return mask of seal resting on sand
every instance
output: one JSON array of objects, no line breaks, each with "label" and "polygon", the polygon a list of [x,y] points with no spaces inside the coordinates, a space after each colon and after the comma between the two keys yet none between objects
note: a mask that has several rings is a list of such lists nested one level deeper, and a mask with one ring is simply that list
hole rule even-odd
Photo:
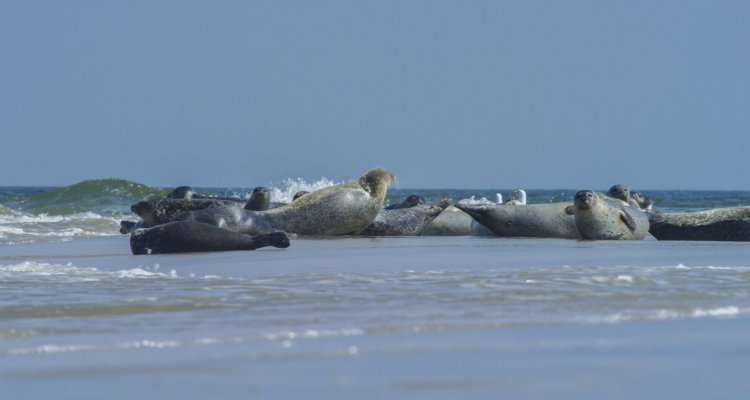
[{"label": "seal resting on sand", "polygon": [[557,203],[545,203],[521,205],[464,205],[458,204],[457,207],[467,213],[475,220],[489,229],[498,236],[505,237],[527,237],[580,239],[581,235],[576,228],[575,219],[572,215],[565,214],[566,208],[572,206],[567,201]]},{"label": "seal resting on sand", "polygon": [[376,168],[368,171],[360,178],[350,182],[332,186],[311,192],[284,206],[266,211],[258,212],[260,216],[268,221],[274,228],[299,235],[312,236],[357,235],[368,226],[375,218],[381,209],[388,187],[396,177],[390,172],[381,168]]},{"label": "seal resting on sand", "polygon": [[288,236],[283,232],[276,232],[253,237],[249,235],[234,232],[214,226],[194,221],[179,221],[160,225],[152,228],[138,229],[131,235],[130,242],[131,250],[134,255],[197,252],[228,251],[237,250],[254,250],[258,248],[269,246],[281,248],[287,248],[290,244]]},{"label": "seal resting on sand", "polygon": [[394,209],[384,209],[380,211],[372,223],[360,234],[366,236],[416,236],[420,234],[426,225],[432,221],[439,215],[452,203],[447,198],[436,205],[418,205],[410,207]]},{"label": "seal resting on sand", "polygon": [[622,200],[613,198],[603,194],[583,189],[575,194],[573,211],[575,215],[576,227],[584,239],[595,240],[643,240],[648,233],[650,224],[648,214]]},{"label": "seal resting on sand", "polygon": [[683,213],[661,213],[662,220],[651,223],[649,232],[659,240],[688,240],[711,241],[750,241],[750,207],[733,207]]}]

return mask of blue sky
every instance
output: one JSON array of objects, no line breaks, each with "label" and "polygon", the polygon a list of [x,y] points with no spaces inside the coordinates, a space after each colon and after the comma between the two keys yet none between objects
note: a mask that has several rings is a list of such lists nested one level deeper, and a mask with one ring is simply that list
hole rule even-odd
[{"label": "blue sky", "polygon": [[617,182],[643,189],[750,189],[747,174],[750,120],[750,3],[739,1],[513,1],[267,1],[0,1],[0,128],[4,152],[0,160],[0,185],[65,185],[92,178],[118,177],[158,186],[258,186],[292,178],[345,180],[378,165],[397,174],[396,188],[606,188]]}]

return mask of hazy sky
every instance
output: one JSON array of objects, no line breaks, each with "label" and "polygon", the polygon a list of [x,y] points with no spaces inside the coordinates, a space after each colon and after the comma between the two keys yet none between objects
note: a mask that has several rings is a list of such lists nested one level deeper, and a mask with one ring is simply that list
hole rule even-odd
[{"label": "hazy sky", "polygon": [[157,186],[258,186],[292,178],[345,180],[381,165],[398,175],[397,188],[604,188],[623,182],[635,189],[749,189],[750,99],[750,2],[744,1],[168,1],[0,1],[0,185],[68,185],[85,179],[117,177]]}]

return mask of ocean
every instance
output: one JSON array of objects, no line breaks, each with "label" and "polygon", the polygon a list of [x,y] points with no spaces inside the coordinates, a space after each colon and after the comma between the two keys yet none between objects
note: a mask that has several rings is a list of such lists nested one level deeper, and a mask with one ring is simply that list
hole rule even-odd
[{"label": "ocean", "polygon": [[[0,187],[0,381],[6,398],[161,398],[248,398],[271,399],[312,398],[591,398],[746,398],[750,385],[744,374],[750,365],[750,244],[741,242],[663,242],[651,240],[621,242],[473,237],[439,237],[294,239],[289,249],[264,249],[248,252],[132,256],[127,236],[118,233],[121,219],[137,220],[128,207],[148,194],[165,194],[170,190],[118,179],[86,181],[66,187]],[[750,204],[750,191],[658,191],[642,190],[661,211],[689,211]],[[414,193],[434,202],[446,197],[467,202],[487,202],[510,189],[456,190],[390,189],[385,203],[395,203]],[[289,180],[272,189],[273,201],[288,201],[294,193],[334,184],[326,179],[315,182]],[[571,200],[576,190],[537,190],[526,188],[529,203]],[[206,193],[248,197],[252,188],[195,188]]]}]

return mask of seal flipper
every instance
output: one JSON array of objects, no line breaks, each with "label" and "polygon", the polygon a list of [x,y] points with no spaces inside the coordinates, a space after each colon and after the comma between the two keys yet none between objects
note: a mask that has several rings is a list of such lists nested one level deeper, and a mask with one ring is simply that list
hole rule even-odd
[{"label": "seal flipper", "polygon": [[627,226],[630,230],[633,233],[636,229],[636,223],[635,221],[630,215],[623,211],[620,211],[620,218]]},{"label": "seal flipper", "polygon": [[575,209],[574,205],[570,205],[565,208],[565,214],[568,215],[575,215]]}]

